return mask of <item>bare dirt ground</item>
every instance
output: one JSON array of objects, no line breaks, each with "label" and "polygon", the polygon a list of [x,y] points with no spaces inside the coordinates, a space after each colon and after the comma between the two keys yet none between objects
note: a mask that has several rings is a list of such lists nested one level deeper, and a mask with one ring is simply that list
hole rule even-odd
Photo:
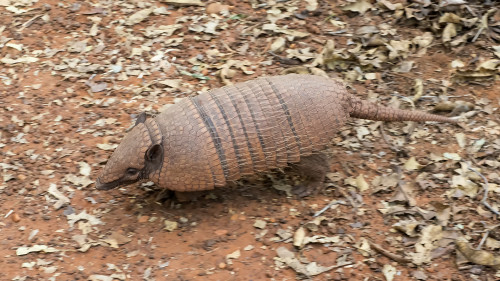
[{"label": "bare dirt ground", "polygon": [[[397,1],[393,0],[315,1],[234,1],[209,2],[190,0],[166,1],[72,1],[0,0],[0,245],[0,280],[433,280],[499,280],[500,263],[499,195],[500,139],[500,10],[496,1]],[[355,88],[359,96],[393,106],[428,111],[460,118],[460,124],[388,124],[354,119],[331,143],[332,165],[324,193],[300,200],[287,195],[296,178],[279,172],[243,181],[231,187],[215,190],[193,202],[181,203],[174,199],[158,200],[159,191],[149,184],[138,184],[106,192],[95,190],[93,183],[106,161],[140,111],[153,115],[178,98],[193,95],[208,89],[261,76],[292,72],[309,73],[342,78]],[[329,202],[331,207],[315,217]]]}]

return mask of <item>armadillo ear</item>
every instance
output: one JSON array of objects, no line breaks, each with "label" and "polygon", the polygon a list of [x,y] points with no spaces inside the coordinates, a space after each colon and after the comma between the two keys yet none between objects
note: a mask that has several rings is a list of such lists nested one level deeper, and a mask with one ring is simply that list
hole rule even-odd
[{"label": "armadillo ear", "polygon": [[146,120],[147,116],[145,112],[140,113],[137,117],[136,122],[134,126],[136,126],[141,123],[144,123]]},{"label": "armadillo ear", "polygon": [[163,148],[161,144],[154,144],[147,150],[145,156],[146,160],[150,161],[154,161],[160,159],[162,156],[163,152]]}]

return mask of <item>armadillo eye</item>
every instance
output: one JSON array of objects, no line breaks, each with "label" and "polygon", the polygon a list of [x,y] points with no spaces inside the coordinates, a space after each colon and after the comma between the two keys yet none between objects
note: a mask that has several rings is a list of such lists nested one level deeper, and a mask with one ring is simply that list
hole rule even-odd
[{"label": "armadillo eye", "polygon": [[126,171],[127,175],[131,176],[136,175],[139,171],[138,169],[132,168],[128,168]]}]

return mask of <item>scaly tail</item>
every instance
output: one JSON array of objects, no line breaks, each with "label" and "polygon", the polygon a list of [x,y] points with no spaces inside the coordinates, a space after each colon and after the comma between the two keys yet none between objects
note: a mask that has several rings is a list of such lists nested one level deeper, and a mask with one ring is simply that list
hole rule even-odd
[{"label": "scaly tail", "polygon": [[458,120],[443,116],[428,113],[420,111],[403,110],[394,108],[387,107],[369,102],[352,95],[350,95],[350,101],[351,109],[349,113],[350,116],[355,118],[382,121],[414,121],[418,122],[433,121],[440,122],[457,123]]}]

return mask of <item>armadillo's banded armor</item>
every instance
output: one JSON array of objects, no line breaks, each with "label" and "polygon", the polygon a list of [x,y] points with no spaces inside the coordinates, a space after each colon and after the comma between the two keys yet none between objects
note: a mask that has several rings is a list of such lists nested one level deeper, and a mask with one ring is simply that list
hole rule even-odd
[{"label": "armadillo's banded armor", "polygon": [[216,89],[192,98],[183,99],[163,112],[146,124],[159,127],[163,139],[164,157],[162,167],[151,179],[162,187],[179,191],[191,191],[211,189],[215,186],[224,186],[226,182],[236,180],[243,176],[266,170],[283,167],[290,163],[298,162],[300,158],[322,149],[329,143],[334,135],[344,124],[349,116],[350,108],[349,95],[341,82],[317,76],[299,75],[267,77]]}]

